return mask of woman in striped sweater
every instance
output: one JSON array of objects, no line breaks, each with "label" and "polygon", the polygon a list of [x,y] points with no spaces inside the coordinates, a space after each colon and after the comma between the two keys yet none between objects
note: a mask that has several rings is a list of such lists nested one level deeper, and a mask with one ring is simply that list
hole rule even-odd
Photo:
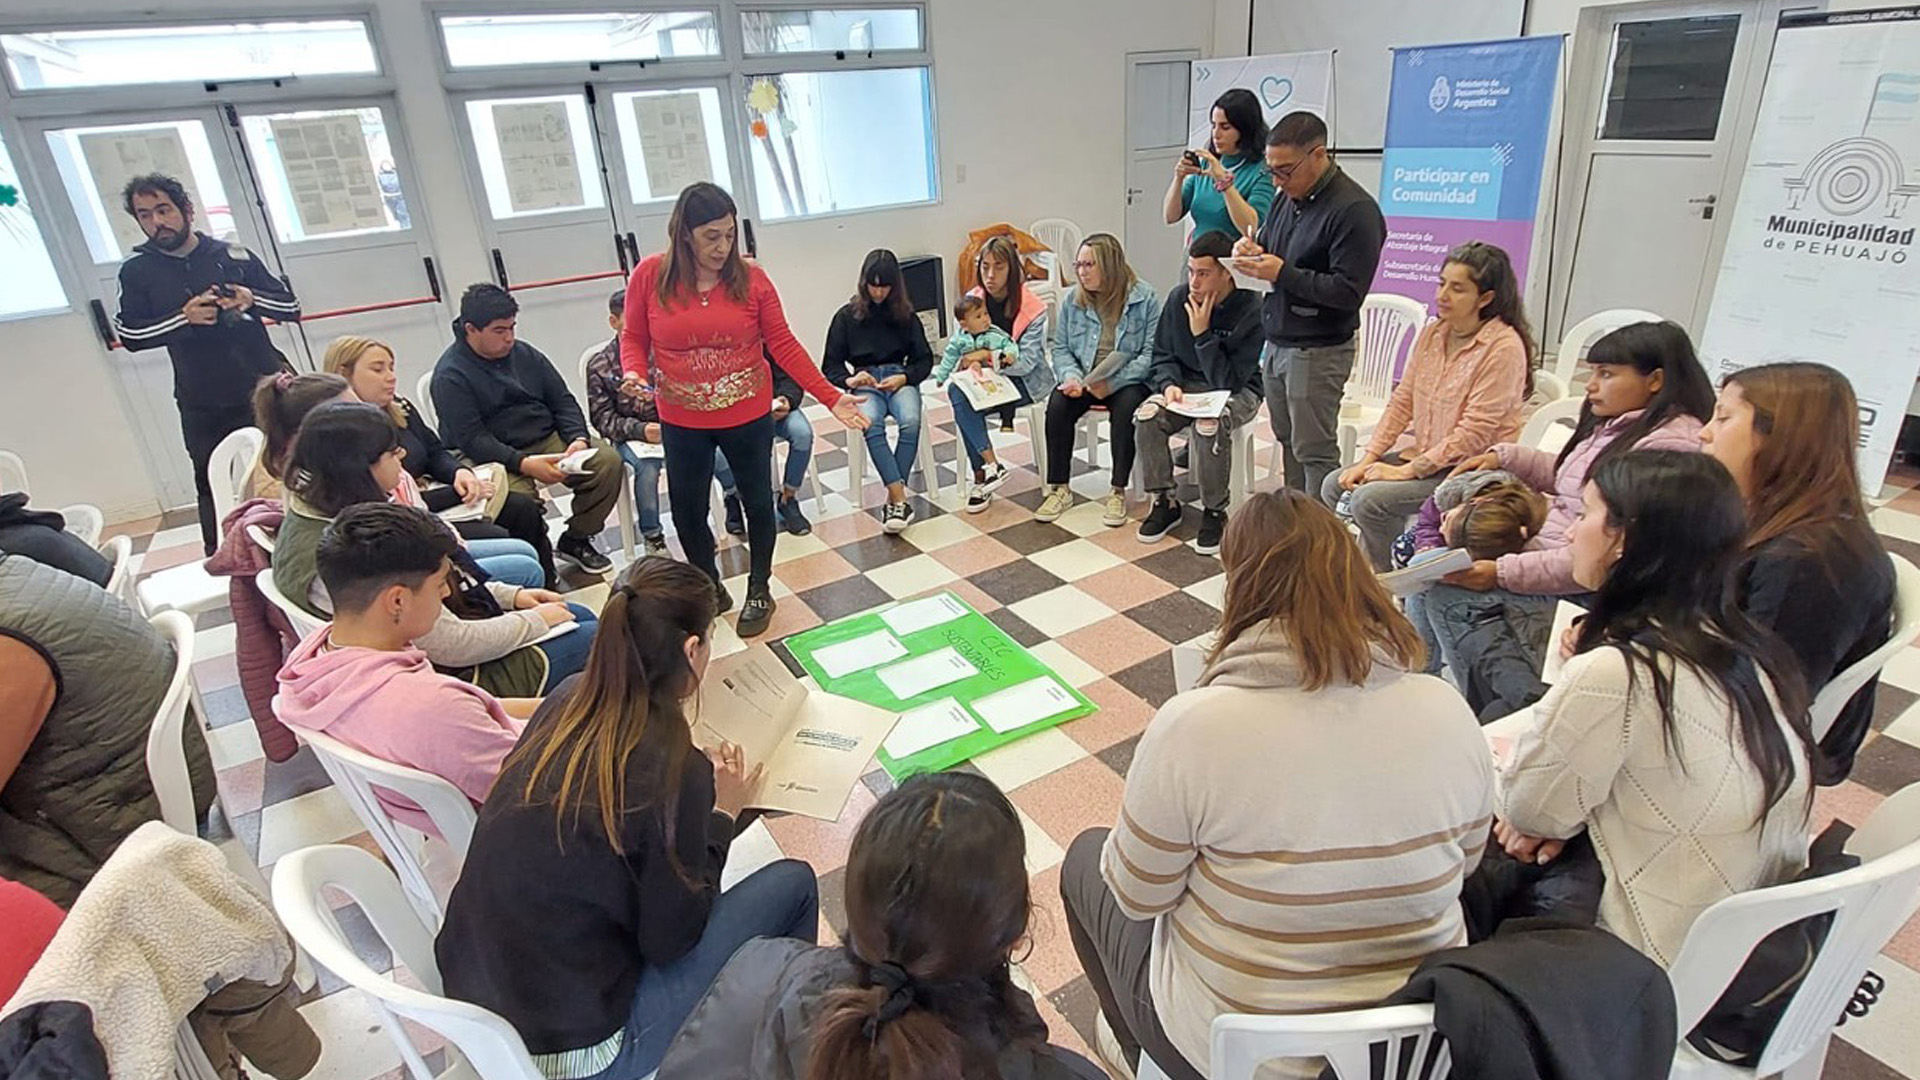
[{"label": "woman in striped sweater", "polygon": [[1137,745],[1117,826],[1080,835],[1068,855],[1060,878],[1070,934],[1117,1047],[1101,1040],[1110,1065],[1133,1067],[1143,1051],[1176,1080],[1208,1075],[1210,1024],[1217,1014],[1313,1012],[1371,1003],[1397,989],[1426,955],[1467,941],[1458,894],[1487,842],[1494,800],[1493,759],[1470,711],[1448,684],[1418,672],[1423,646],[1334,514],[1302,492],[1256,494],[1231,517],[1222,544],[1227,584],[1222,626],[1198,685],[1162,706]]}]

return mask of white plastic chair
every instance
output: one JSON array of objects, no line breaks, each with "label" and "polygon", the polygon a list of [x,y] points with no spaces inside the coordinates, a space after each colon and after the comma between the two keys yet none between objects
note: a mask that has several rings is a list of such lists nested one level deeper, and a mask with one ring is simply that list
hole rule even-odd
[{"label": "white plastic chair", "polygon": [[1417,332],[1428,321],[1425,304],[1400,295],[1372,293],[1364,299],[1357,331],[1354,368],[1343,393],[1338,437],[1342,466],[1353,464],[1361,438],[1370,435],[1379,422],[1394,387],[1395,364]]},{"label": "white plastic chair", "polygon": [[[1252,1080],[1263,1063],[1278,1058],[1326,1058],[1339,1080],[1445,1080],[1451,1075],[1450,1049],[1434,1029],[1432,1004],[1408,1004],[1334,1013],[1303,1015],[1260,1015],[1224,1014],[1216,1017],[1211,1028],[1211,1080]],[[1384,1044],[1384,1074],[1372,1072],[1373,1048]]]},{"label": "white plastic chair", "polygon": [[1566,386],[1571,387],[1578,382],[1577,373],[1586,352],[1595,341],[1618,328],[1636,323],[1666,321],[1662,315],[1646,310],[1621,308],[1604,310],[1581,320],[1563,335],[1555,360],[1553,372]]},{"label": "white plastic chair", "polygon": [[1755,1070],[1740,1069],[1705,1059],[1683,1041],[1676,1049],[1673,1080],[1726,1080],[1779,1075],[1784,1080],[1818,1080],[1836,1023],[1869,965],[1920,904],[1920,785],[1910,785],[1888,798],[1856,833],[1847,849],[1862,859],[1860,867],[1824,877],[1736,894],[1713,905],[1696,920],[1669,971],[1675,997],[1679,1032],[1690,1032],[1718,999],[1759,941],[1780,927],[1830,911],[1834,920],[1819,952],[1762,1053]]},{"label": "white plastic chair", "polygon": [[1568,384],[1557,374],[1544,368],[1534,371],[1534,389],[1533,398],[1543,403],[1559,400],[1568,397],[1570,390]]},{"label": "white plastic chair", "polygon": [[[392,874],[369,852],[341,844],[300,849],[275,864],[272,893],[275,909],[291,936],[325,968],[369,996],[413,1080],[437,1080],[399,1020],[409,1019],[444,1036],[450,1044],[447,1078],[476,1075],[482,1080],[543,1080],[519,1035],[505,1019],[482,1007],[446,998],[433,947],[433,931],[417,917]],[[329,888],[347,894],[359,907],[392,953],[396,968],[404,966],[424,988],[415,990],[373,970],[359,956],[341,929],[324,894]]]},{"label": "white plastic chair", "polygon": [[133,553],[131,539],[125,536],[115,536],[100,546],[99,550],[109,561],[112,567],[109,579],[105,586],[106,591],[133,605],[134,601],[129,588],[130,574],[130,564]]},{"label": "white plastic chair", "polygon": [[172,646],[176,655],[174,672],[150,727],[146,750],[147,769],[160,806],[162,821],[169,827],[190,837],[199,835],[193,792],[184,746],[184,734],[195,645],[195,631],[192,619],[177,611],[165,611],[150,617],[149,622]]},{"label": "white plastic chair", "polygon": [[1890,554],[1895,572],[1895,602],[1896,624],[1889,640],[1881,647],[1839,673],[1816,695],[1810,707],[1811,726],[1815,741],[1823,739],[1848,701],[1895,656],[1920,636],[1920,568],[1902,556]]},{"label": "white plastic chair", "polygon": [[1052,291],[1056,293],[1074,284],[1075,279],[1071,271],[1071,263],[1084,239],[1085,233],[1075,222],[1062,218],[1042,218],[1034,221],[1027,229],[1028,234],[1048,248],[1054,256],[1049,265]]},{"label": "white plastic chair", "polygon": [[[933,434],[928,407],[937,393],[928,383],[921,387],[922,407],[920,415],[920,436],[916,458],[925,486],[924,494],[930,499],[937,499],[943,490],[932,449]],[[857,507],[861,505],[868,455],[863,432],[847,429],[847,447],[849,478],[849,500]],[[817,461],[813,465],[812,481],[818,507],[822,489],[818,478]],[[889,414],[882,423],[897,426],[897,422]]]},{"label": "white plastic chair", "polygon": [[[74,504],[60,508],[59,512],[65,520],[65,531],[81,539],[90,546],[98,546],[105,525],[104,516],[98,507],[88,504]],[[31,495],[30,482],[23,459],[13,452],[0,450],[0,493],[19,492]]]},{"label": "white plastic chair", "polygon": [[327,620],[316,617],[292,602],[278,586],[274,580],[271,568],[262,568],[254,578],[256,588],[272,605],[286,616],[298,636],[303,640],[327,624]]},{"label": "white plastic chair", "polygon": [[[168,610],[181,611],[192,617],[227,605],[228,581],[206,573],[201,562],[196,561],[148,575],[137,583],[136,592],[141,606],[149,615]],[[248,427],[233,431],[217,445],[210,459],[208,470],[215,508],[216,522],[222,523],[242,498],[247,480],[264,447],[265,437],[259,429]]]},{"label": "white plastic chair", "polygon": [[[1584,397],[1558,399],[1541,406],[1528,420],[1519,436],[1518,444],[1556,453],[1569,440],[1573,428],[1577,423],[1584,401]],[[1565,434],[1555,430],[1560,426],[1565,426]]]},{"label": "white plastic chair", "polygon": [[[446,896],[471,843],[477,813],[465,795],[449,781],[426,772],[376,758],[318,732],[294,728],[295,736],[310,748],[344,799],[367,827],[398,876],[410,904],[423,922],[437,930],[444,915]],[[431,870],[422,848],[431,838],[393,819],[376,794],[377,787],[418,804],[439,829],[453,862],[440,873]]]},{"label": "white plastic chair", "polygon": [[415,388],[416,392],[411,401],[417,411],[427,424],[438,432],[437,417],[431,394],[431,383],[435,371],[429,369],[416,381]]}]

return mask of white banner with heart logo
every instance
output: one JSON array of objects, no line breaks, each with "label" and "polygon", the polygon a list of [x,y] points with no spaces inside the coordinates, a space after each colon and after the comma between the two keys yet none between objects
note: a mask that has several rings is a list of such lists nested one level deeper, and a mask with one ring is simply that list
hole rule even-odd
[{"label": "white banner with heart logo", "polygon": [[1196,61],[1191,65],[1189,104],[1189,147],[1207,148],[1211,133],[1211,106],[1228,89],[1243,88],[1253,92],[1260,101],[1269,126],[1290,112],[1307,110],[1330,122],[1333,56],[1332,50],[1241,57],[1228,57]]}]

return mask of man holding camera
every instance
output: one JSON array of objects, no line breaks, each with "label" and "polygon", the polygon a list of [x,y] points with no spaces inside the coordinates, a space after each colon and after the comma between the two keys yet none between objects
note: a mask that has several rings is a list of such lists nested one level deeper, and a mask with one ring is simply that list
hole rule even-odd
[{"label": "man holding camera", "polygon": [[119,269],[120,309],[114,325],[121,344],[131,352],[165,346],[171,360],[184,443],[192,460],[203,545],[210,556],[217,545],[217,530],[207,466],[214,449],[230,432],[254,424],[250,398],[260,378],[287,368],[287,360],[271,343],[261,318],[288,323],[300,319],[299,302],[287,286],[245,248],[193,230],[194,203],[178,179],[155,173],[134,177],[123,189],[123,205],[148,238]]}]

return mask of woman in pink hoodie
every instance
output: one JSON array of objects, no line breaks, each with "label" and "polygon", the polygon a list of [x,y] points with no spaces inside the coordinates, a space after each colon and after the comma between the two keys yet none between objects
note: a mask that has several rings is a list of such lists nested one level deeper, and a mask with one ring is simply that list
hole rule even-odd
[{"label": "woman in pink hoodie", "polygon": [[[376,758],[438,776],[457,787],[476,807],[483,802],[539,699],[499,699],[477,686],[437,672],[413,640],[433,629],[447,593],[455,535],[424,509],[389,503],[360,503],[341,512],[326,528],[316,552],[319,574],[334,605],[334,620],[302,642],[280,671],[276,715],[295,731],[316,731]],[[418,804],[376,788],[378,798],[394,820],[439,838],[440,832]]]},{"label": "woman in pink hoodie", "polygon": [[1459,463],[1454,472],[1499,467],[1551,499],[1547,521],[1529,549],[1494,560],[1480,560],[1426,592],[1410,610],[1428,640],[1439,643],[1442,657],[1456,683],[1465,689],[1473,657],[1462,654],[1461,644],[1468,631],[1493,619],[1503,619],[1508,632],[1518,637],[1536,672],[1541,668],[1558,598],[1587,591],[1574,580],[1569,539],[1587,478],[1606,458],[1634,449],[1699,450],[1698,432],[1714,410],[1713,388],[1684,329],[1671,322],[1648,322],[1625,326],[1598,339],[1586,358],[1591,369],[1584,403],[1572,437],[1558,455],[1513,443],[1498,444],[1486,453]]}]

